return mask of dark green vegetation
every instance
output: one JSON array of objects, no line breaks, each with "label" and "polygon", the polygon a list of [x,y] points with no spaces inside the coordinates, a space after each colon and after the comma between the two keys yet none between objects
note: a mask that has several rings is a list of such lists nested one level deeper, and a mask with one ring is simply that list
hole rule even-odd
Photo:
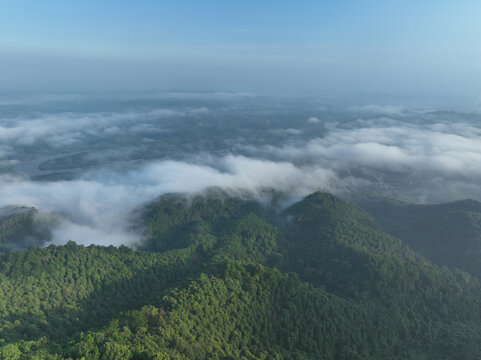
[{"label": "dark green vegetation", "polygon": [[400,240],[380,231],[380,225],[364,211],[328,194],[315,193],[280,213],[251,201],[232,198],[214,190],[204,197],[165,196],[148,206],[144,212],[146,240],[138,251],[123,247],[78,246],[74,243],[3,253],[0,262],[0,359],[354,359],[479,359],[481,355],[481,286],[477,278],[461,271],[435,265]]},{"label": "dark green vegetation", "polygon": [[0,251],[5,251],[9,249],[19,249],[34,245],[41,245],[44,241],[49,239],[50,235],[49,226],[54,219],[34,219],[37,214],[37,210],[34,208],[9,206],[11,207],[0,208]]},{"label": "dark green vegetation", "polygon": [[426,257],[436,264],[460,269],[481,277],[481,203],[471,200],[465,200],[435,205],[418,205],[382,198],[365,198],[359,199],[358,204],[371,214],[381,226],[382,230],[399,238],[409,245],[412,249]]}]

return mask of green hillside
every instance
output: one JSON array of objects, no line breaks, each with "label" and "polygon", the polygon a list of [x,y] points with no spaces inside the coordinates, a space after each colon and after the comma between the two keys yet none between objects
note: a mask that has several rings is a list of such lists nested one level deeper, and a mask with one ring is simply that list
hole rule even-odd
[{"label": "green hillside", "polygon": [[377,198],[365,198],[359,201],[359,205],[368,211],[382,227],[383,231],[401,239],[413,249],[437,264],[450,267],[455,267],[481,277],[481,203],[473,200],[463,200],[450,203],[433,205],[415,205],[387,199]]},{"label": "green hillside", "polygon": [[34,208],[24,207],[8,206],[10,207],[0,208],[0,250],[19,249],[34,245],[41,245],[47,241],[50,237],[50,233],[48,229],[48,222],[54,220],[50,219],[35,220],[38,211]]},{"label": "green hillside", "polygon": [[481,355],[481,286],[476,278],[460,271],[436,266],[401,241],[380,231],[374,219],[364,211],[329,194],[314,193],[280,213],[249,200],[242,200],[218,191],[212,191],[204,196],[171,195],[162,197],[148,205],[142,213],[145,226],[144,241],[137,251],[123,247],[79,246],[72,242],[65,245],[6,252],[0,258],[0,359],[354,359],[478,359]]}]

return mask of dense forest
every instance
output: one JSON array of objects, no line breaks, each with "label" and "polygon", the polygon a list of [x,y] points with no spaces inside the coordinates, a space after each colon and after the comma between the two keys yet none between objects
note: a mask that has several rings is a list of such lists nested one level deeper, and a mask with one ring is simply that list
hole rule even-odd
[{"label": "dense forest", "polygon": [[26,239],[47,229],[36,229],[32,220],[36,210],[31,208],[11,209],[0,217],[0,359],[18,360],[29,359],[139,359],[479,359],[481,355],[481,265],[478,259],[481,230],[481,204],[473,201],[427,206],[405,204],[384,199],[358,198],[356,206],[327,193],[315,193],[281,211],[275,204],[262,205],[251,199],[230,196],[222,191],[213,189],[201,195],[169,194],[154,201],[141,210],[143,241],[136,249],[122,247],[81,246],[69,241],[65,246],[26,246]]},{"label": "dense forest", "polygon": [[420,205],[407,203],[390,199],[375,197],[357,196],[356,203],[370,213],[385,232],[397,237],[405,242],[415,251],[430,259],[433,263],[443,266],[458,268],[477,276],[481,276],[481,203],[473,200],[463,200],[449,203],[432,205]]}]

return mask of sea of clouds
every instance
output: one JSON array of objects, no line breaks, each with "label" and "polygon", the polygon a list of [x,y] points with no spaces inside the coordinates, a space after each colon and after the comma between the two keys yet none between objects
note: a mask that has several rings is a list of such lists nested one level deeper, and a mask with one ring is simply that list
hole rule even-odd
[{"label": "sea of clouds", "polygon": [[[249,194],[263,200],[274,189],[293,201],[319,189],[341,195],[366,189],[379,191],[382,195],[407,198],[420,202],[439,202],[471,197],[481,201],[481,116],[413,109],[398,105],[375,105],[349,106],[338,116],[343,121],[336,121],[336,112],[318,106],[308,113],[301,109],[295,127],[289,122],[280,123],[272,132],[289,138],[283,143],[270,144],[268,135],[264,144],[253,146],[246,140],[236,143],[234,133],[221,153],[195,153],[184,155],[182,160],[160,158],[122,166],[109,164],[82,172],[71,181],[33,181],[8,167],[13,162],[23,162],[15,156],[24,147],[45,143],[59,153],[72,150],[72,144],[77,144],[76,150],[82,151],[92,137],[100,137],[105,141],[112,137],[143,131],[147,134],[162,130],[162,120],[189,117],[207,121],[218,110],[210,103],[205,106],[174,106],[84,113],[34,113],[4,116],[0,121],[0,160],[7,170],[0,175],[0,208],[11,205],[34,206],[43,214],[62,214],[61,219],[52,230],[52,243],[61,244],[71,239],[80,244],[135,245],[140,239],[139,230],[134,230],[132,214],[145,204],[163,194],[174,192],[198,193],[209,187],[220,187],[233,194]],[[173,93],[163,97],[183,101],[232,101],[252,94],[201,94]],[[114,147],[108,151],[120,151]]]}]

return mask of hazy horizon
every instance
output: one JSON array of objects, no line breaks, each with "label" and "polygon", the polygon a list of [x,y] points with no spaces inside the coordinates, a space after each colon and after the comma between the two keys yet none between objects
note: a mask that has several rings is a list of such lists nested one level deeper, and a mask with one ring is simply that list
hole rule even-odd
[{"label": "hazy horizon", "polygon": [[477,108],[481,97],[481,35],[478,24],[481,7],[480,2],[464,0],[454,3],[447,1],[402,2],[302,1],[287,3],[271,2],[174,1],[160,2],[142,0],[134,3],[113,1],[70,3],[49,0],[39,3],[31,0],[9,1],[0,2],[0,90],[48,92],[169,90],[250,92],[261,95],[360,97],[423,98],[427,101]]}]

